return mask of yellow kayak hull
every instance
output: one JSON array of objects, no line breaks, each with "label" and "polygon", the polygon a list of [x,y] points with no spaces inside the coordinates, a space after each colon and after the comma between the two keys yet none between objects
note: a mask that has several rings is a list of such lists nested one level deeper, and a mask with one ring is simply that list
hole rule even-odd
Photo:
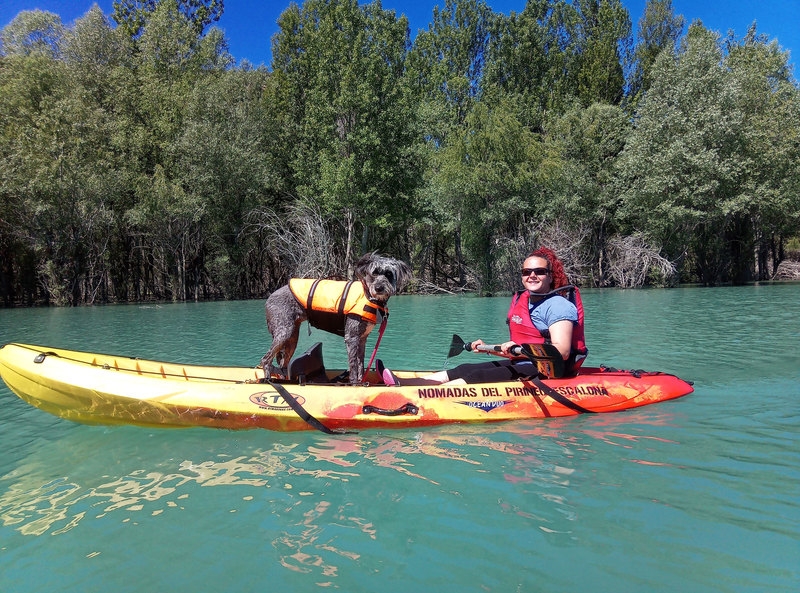
[{"label": "yellow kayak hull", "polygon": [[[11,391],[28,403],[57,416],[85,424],[126,424],[155,427],[187,427],[200,426],[231,429],[264,428],[279,431],[309,430],[314,427],[279,393],[284,389],[307,414],[329,429],[408,428],[454,423],[480,423],[576,415],[583,412],[613,412],[673,399],[692,393],[692,385],[670,374],[584,368],[578,377],[472,385],[430,385],[420,378],[431,371],[395,371],[401,386],[385,386],[375,371],[368,372],[362,385],[325,383],[300,385],[286,382],[277,387],[261,381],[264,372],[257,368],[189,365],[13,343],[0,347],[0,375]],[[328,371],[331,378],[341,371]]]}]

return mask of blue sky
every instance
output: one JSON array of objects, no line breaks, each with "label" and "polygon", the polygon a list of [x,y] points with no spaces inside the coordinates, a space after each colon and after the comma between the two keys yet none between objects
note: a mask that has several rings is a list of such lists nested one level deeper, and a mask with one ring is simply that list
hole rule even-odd
[{"label": "blue sky", "polygon": [[[771,39],[777,38],[780,45],[791,52],[790,62],[796,64],[800,55],[800,0],[672,0],[675,12],[684,16],[687,24],[699,18],[706,27],[725,35],[731,28],[738,37],[743,36],[753,21],[757,22],[758,31],[767,35]],[[244,58],[257,65],[263,63],[270,66],[270,39],[278,31],[276,22],[281,12],[290,5],[290,0],[225,0],[225,11],[217,25],[225,31],[232,55],[239,61]],[[66,24],[85,14],[95,2],[88,0],[0,0],[0,27],[4,27],[22,10],[42,9],[58,14]],[[419,30],[427,29],[435,5],[443,5],[445,0],[382,0],[382,8],[404,14],[409,18],[412,37]],[[526,0],[487,0],[492,9],[499,12],[522,11]],[[647,0],[623,0],[630,13],[635,30]],[[97,3],[104,13],[111,14],[113,0],[98,0]],[[800,72],[795,71],[795,77],[800,79]]]}]

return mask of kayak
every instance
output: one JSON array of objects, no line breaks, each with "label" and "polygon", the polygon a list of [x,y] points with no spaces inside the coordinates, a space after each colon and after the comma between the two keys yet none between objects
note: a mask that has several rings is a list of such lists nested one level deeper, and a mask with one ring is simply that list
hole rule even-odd
[{"label": "kayak", "polygon": [[0,376],[12,392],[28,403],[54,415],[80,423],[158,427],[209,427],[229,429],[263,428],[278,431],[320,430],[331,433],[363,429],[412,428],[455,423],[479,423],[570,416],[585,413],[615,412],[682,397],[694,391],[690,383],[670,374],[603,367],[581,368],[577,376],[555,379],[534,378],[497,383],[469,384],[433,384],[423,378],[432,371],[393,371],[399,385],[386,385],[376,370],[367,371],[362,384],[341,383],[342,370],[325,370],[319,344],[291,362],[287,378],[265,380],[262,368],[189,365],[15,343],[0,346]]}]

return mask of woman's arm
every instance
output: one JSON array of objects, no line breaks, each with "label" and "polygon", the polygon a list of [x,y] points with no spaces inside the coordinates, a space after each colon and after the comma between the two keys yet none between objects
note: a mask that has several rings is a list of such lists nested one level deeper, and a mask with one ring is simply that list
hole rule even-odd
[{"label": "woman's arm", "polygon": [[569,320],[562,320],[556,322],[549,326],[550,338],[551,343],[559,350],[564,360],[568,359],[571,352],[572,342],[573,322]]}]

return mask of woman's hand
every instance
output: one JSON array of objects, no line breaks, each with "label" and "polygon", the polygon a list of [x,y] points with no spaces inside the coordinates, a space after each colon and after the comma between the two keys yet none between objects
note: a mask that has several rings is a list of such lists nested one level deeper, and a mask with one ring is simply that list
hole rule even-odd
[{"label": "woman's hand", "polygon": [[482,339],[478,339],[470,343],[469,351],[474,352],[478,352],[477,347],[478,349],[478,346],[484,345],[484,341]]},{"label": "woman's hand", "polygon": [[518,345],[513,341],[508,341],[500,345],[502,353],[505,354],[510,354],[510,349]]}]

